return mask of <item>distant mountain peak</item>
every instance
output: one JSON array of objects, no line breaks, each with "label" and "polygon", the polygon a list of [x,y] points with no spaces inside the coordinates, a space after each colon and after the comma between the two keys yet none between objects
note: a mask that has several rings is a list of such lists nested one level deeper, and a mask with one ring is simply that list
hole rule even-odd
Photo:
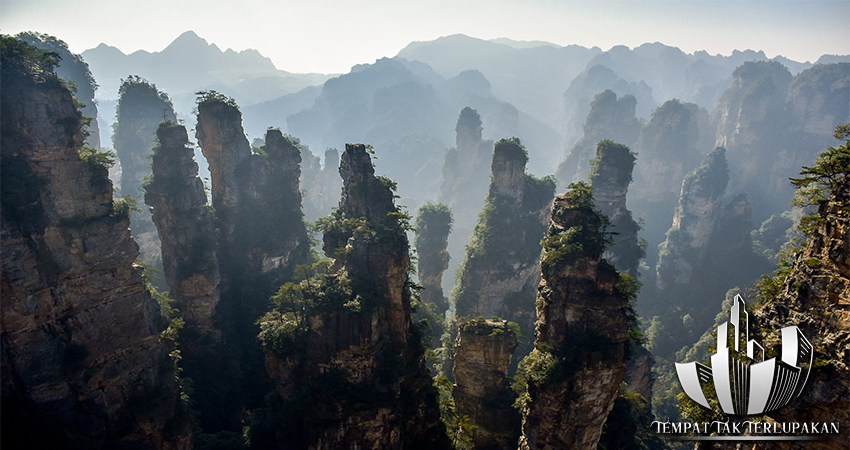
[{"label": "distant mountain peak", "polygon": [[191,51],[201,51],[206,50],[212,47],[206,40],[200,37],[193,31],[190,30],[183,33],[173,41],[165,48],[161,53]]}]

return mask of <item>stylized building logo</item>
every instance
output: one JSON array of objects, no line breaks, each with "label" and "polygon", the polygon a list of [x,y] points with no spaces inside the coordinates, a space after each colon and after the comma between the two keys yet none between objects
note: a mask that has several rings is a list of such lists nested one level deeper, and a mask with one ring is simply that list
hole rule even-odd
[{"label": "stylized building logo", "polygon": [[[717,330],[717,351],[711,358],[711,367],[696,362],[676,363],[677,374],[686,395],[704,407],[711,408],[702,388],[713,382],[719,404],[725,414],[743,416],[759,414],[776,410],[786,405],[800,394],[807,381],[813,360],[813,347],[796,325],[781,328],[781,361],[775,358],[765,359],[765,348],[757,342],[749,339],[748,318],[743,299],[736,294],[730,316],[730,320],[720,325]],[[805,368],[798,367],[800,363],[807,363]]]}]

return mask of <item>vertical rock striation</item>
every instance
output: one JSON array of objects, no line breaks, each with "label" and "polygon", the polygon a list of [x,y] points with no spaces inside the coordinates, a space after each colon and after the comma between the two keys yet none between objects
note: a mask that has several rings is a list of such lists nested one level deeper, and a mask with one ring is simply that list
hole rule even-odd
[{"label": "vertical rock striation", "polygon": [[[162,243],[164,273],[172,294],[186,324],[186,330],[213,340],[218,340],[220,332],[214,324],[213,319],[219,299],[219,288],[220,278],[212,220],[206,208],[207,201],[202,182],[198,176],[199,166],[194,160],[194,150],[188,146],[188,137],[185,127],[171,122],[163,122],[157,130],[158,147],[154,149],[152,161],[152,180],[146,187],[145,202],[151,207],[152,217]],[[196,346],[184,339],[184,343],[191,347]]]},{"label": "vertical rock striation", "polygon": [[527,393],[521,397],[523,415],[521,449],[596,449],[606,418],[611,410],[619,387],[625,376],[630,321],[628,311],[631,292],[624,292],[617,270],[602,258],[605,245],[604,219],[594,209],[591,188],[579,182],[571,192],[556,196],[545,240],[541,266],[542,278],[538,291],[537,310],[538,317],[535,348],[519,366],[528,386]]},{"label": "vertical rock striation", "polygon": [[114,202],[106,165],[95,152],[83,152],[82,117],[68,89],[54,76],[47,56],[32,60],[37,50],[11,38],[3,37],[2,88],[2,262],[0,285],[2,292],[2,386],[3,444],[23,448],[65,448],[81,445],[103,448],[182,449],[192,448],[191,432],[182,409],[170,353],[173,346],[160,334],[166,326],[157,304],[147,290],[137,265],[138,247],[129,232],[129,209],[120,201]]},{"label": "vertical rock striation", "polygon": [[722,209],[721,202],[729,179],[727,162],[725,156],[725,149],[718,147],[706,156],[701,166],[687,175],[683,181],[679,204],[675,212],[672,226],[667,233],[667,239],[660,248],[656,285],[662,290],[674,285],[684,285],[690,282],[698,265],[701,264],[708,249],[708,244],[716,229]]},{"label": "vertical rock striation", "polygon": [[[519,323],[523,336],[531,336],[536,318],[534,310],[535,289],[539,282],[538,262],[540,253],[540,240],[545,234],[545,220],[554,194],[555,184],[551,178],[538,179],[524,172],[528,154],[517,138],[499,140],[494,148],[490,189],[484,208],[467,247],[466,256],[461,268],[459,283],[452,293],[458,317],[497,316]],[[515,361],[530,351],[530,341],[526,341]]]},{"label": "vertical rock striation", "polygon": [[284,422],[274,421],[277,430],[253,436],[254,442],[273,442],[320,449],[351,448],[442,448],[447,446],[428,369],[424,366],[424,352],[419,329],[411,325],[410,310],[409,250],[402,218],[393,200],[394,182],[376,175],[364,144],[347,144],[340,166],[343,186],[339,207],[331,217],[322,221],[324,250],[335,261],[328,271],[296,285],[290,284],[279,292],[277,309],[263,318],[261,335],[267,351],[267,368],[283,401],[279,414],[285,418]]},{"label": "vertical rock striation", "polygon": [[421,298],[423,302],[436,304],[438,314],[444,315],[449,306],[442,289],[442,279],[444,271],[448,268],[450,256],[446,250],[448,243],[448,238],[452,228],[452,211],[445,205],[428,203],[419,208],[415,225],[415,246],[418,257],[418,276],[422,289]]},{"label": "vertical rock striation", "polygon": [[557,180],[563,185],[586,178],[590,170],[588,163],[593,157],[596,144],[600,141],[608,139],[631,146],[637,141],[640,131],[641,125],[635,115],[635,109],[637,101],[633,95],[625,95],[619,98],[612,90],[605,90],[594,97],[583,128],[583,137],[574,146],[567,157],[559,166],[556,173]]},{"label": "vertical rock striation", "polygon": [[455,382],[453,396],[458,414],[468,416],[473,429],[472,436],[476,449],[486,450],[516,448],[520,429],[520,418],[517,410],[512,407],[515,399],[515,394],[509,384],[507,377],[509,367],[518,343],[518,329],[512,329],[506,320],[478,318],[459,324],[457,340],[455,346],[453,373]]},{"label": "vertical rock striation", "polygon": [[607,140],[597,144],[596,157],[591,162],[590,184],[593,188],[595,205],[598,211],[609,219],[610,231],[614,233],[613,244],[603,257],[620,271],[637,278],[640,260],[645,256],[645,251],[641,246],[638,239],[639,226],[632,217],[631,213],[626,207],[626,197],[631,181],[636,158],[627,146]]}]

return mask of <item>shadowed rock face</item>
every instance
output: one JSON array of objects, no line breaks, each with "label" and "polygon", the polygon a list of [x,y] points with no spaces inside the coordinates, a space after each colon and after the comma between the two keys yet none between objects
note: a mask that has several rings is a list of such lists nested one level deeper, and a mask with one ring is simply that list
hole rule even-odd
[{"label": "shadowed rock face", "polygon": [[[848,347],[850,343],[850,256],[850,220],[847,209],[850,204],[850,187],[845,174],[845,182],[835,189],[828,203],[820,207],[818,214],[822,222],[809,234],[806,245],[794,260],[791,272],[778,294],[764,306],[754,312],[758,327],[774,330],[796,324],[814,346],[815,363],[805,387],[800,396],[785,407],[770,414],[771,419],[782,422],[838,422],[841,430],[846,430],[850,423],[850,381],[846,375],[848,370]],[[827,440],[809,443],[781,443],[771,447],[787,449],[808,448],[822,450],[847,448],[850,443],[850,435],[842,431],[841,435],[831,436]],[[766,346],[779,345],[779,332],[766,335],[763,342]]]},{"label": "shadowed rock face", "polygon": [[[211,433],[240,426],[242,410],[261,406],[271,384],[263,370],[264,356],[256,341],[257,330],[256,321],[268,310],[270,297],[281,285],[290,280],[297,265],[310,262],[309,244],[303,219],[299,186],[301,151],[296,141],[273,129],[267,131],[263,148],[253,155],[242,129],[241,114],[234,101],[212,92],[198,99],[197,139],[210,165],[212,188],[212,202],[215,212],[218,264],[221,278],[220,301],[216,307],[216,322],[221,328],[224,343],[223,350],[214,356],[223,368],[213,377],[214,367],[202,371],[203,381],[196,379],[196,398],[204,430]],[[220,389],[221,380],[227,380],[228,389]]]},{"label": "shadowed rock face", "polygon": [[14,67],[4,56],[2,95],[2,247],[2,385],[3,443],[14,443],[21,448],[67,448],[84,442],[101,448],[188,449],[192,447],[191,431],[181,410],[179,391],[169,353],[173,346],[159,334],[167,327],[141,278],[141,267],[134,264],[140,250],[130,235],[128,217],[113,207],[112,190],[106,167],[80,158],[82,117],[69,92],[49,71],[20,77],[6,76]]},{"label": "shadowed rock face", "polygon": [[232,239],[234,209],[238,203],[240,194],[235,173],[243,160],[250,157],[251,149],[241,125],[241,113],[236,106],[220,101],[206,101],[198,103],[198,122],[196,128],[196,136],[204,156],[208,160],[211,176],[211,188],[212,202],[219,221],[222,225],[222,240],[225,244]]},{"label": "shadowed rock face", "polygon": [[[554,192],[554,180],[538,179],[525,173],[526,153],[519,140],[503,140],[496,143],[491,167],[492,173],[489,195],[469,243],[461,270],[460,282],[451,293],[458,317],[498,316],[518,323],[521,327],[523,336],[532,336],[535,317],[534,307],[535,289],[539,281],[538,263],[540,252],[540,241],[545,231],[545,221]],[[531,350],[530,339],[521,344],[515,363]]]},{"label": "shadowed rock face", "polygon": [[632,178],[632,173],[635,163],[635,156],[626,146],[609,141],[602,141],[597,146],[596,158],[591,162],[590,182],[593,188],[595,207],[610,220],[610,232],[616,233],[613,237],[614,243],[604,255],[605,259],[619,270],[634,277],[638,277],[638,266],[645,253],[638,241],[639,226],[634,220],[631,213],[626,207],[626,197]]},{"label": "shadowed rock face", "polygon": [[518,344],[516,330],[511,329],[506,320],[501,320],[478,318],[459,325],[458,337],[454,347],[454,361],[453,372],[455,383],[453,394],[458,414],[469,416],[471,423],[475,428],[472,436],[476,449],[507,449],[516,447],[519,435],[520,421],[519,413],[512,406],[516,397],[507,380],[508,369],[514,352]]},{"label": "shadowed rock face", "polygon": [[[162,251],[165,276],[178,307],[186,324],[186,329],[217,341],[221,332],[213,325],[213,318],[219,299],[219,288],[220,279],[213,225],[206,207],[207,201],[202,182],[198,176],[198,166],[194,159],[194,150],[188,146],[188,137],[185,127],[172,123],[161,123],[157,131],[159,146],[155,151],[152,160],[153,179],[146,187],[145,201],[151,208],[152,216],[162,243]],[[185,342],[190,347],[195,347],[191,342]]]},{"label": "shadowed rock face", "polygon": [[[443,448],[449,446],[440,424],[436,398],[424,360],[424,351],[418,332],[411,329],[408,241],[393,200],[393,182],[375,175],[369,154],[363,144],[348,144],[342,156],[339,172],[344,183],[338,210],[327,220],[323,241],[325,253],[335,259],[327,274],[310,282],[323,283],[322,291],[334,298],[320,303],[304,315],[301,334],[279,346],[267,346],[267,370],[276,383],[285,411],[298,411],[295,421],[300,425],[275,437],[275,442],[290,442],[302,447],[329,449],[354,447],[372,449],[395,448]],[[305,393],[334,386],[336,395],[313,394],[308,401]]]},{"label": "shadowed rock face", "polygon": [[520,365],[524,368],[529,390],[524,399],[521,449],[595,449],[626,371],[629,297],[618,288],[619,273],[602,258],[604,247],[603,221],[593,208],[593,199],[587,187],[581,187],[555,198],[545,240],[541,266],[542,278],[538,291],[537,310],[538,317],[535,349]]}]

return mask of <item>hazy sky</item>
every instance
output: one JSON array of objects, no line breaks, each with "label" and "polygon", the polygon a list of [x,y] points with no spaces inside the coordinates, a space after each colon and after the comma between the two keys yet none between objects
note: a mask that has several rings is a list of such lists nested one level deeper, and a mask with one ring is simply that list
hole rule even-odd
[{"label": "hazy sky", "polygon": [[159,51],[187,29],[224,49],[254,48],[272,59],[278,68],[294,72],[346,73],[352,65],[394,55],[408,43],[459,33],[486,39],[506,37],[518,40],[543,40],[565,45],[600,46],[604,51],[619,43],[631,47],[647,42],[662,42],[690,52],[701,50],[728,55],[734,49],[764,50],[769,58],[780,54],[799,61],[814,61],[822,54],[850,54],[850,0],[669,0],[655,1],[475,0],[433,1],[323,0],[275,1],[245,0],[0,0],[0,32],[8,34],[29,30],[52,34],[66,41],[75,53],[105,42],[127,53],[137,50]]}]

